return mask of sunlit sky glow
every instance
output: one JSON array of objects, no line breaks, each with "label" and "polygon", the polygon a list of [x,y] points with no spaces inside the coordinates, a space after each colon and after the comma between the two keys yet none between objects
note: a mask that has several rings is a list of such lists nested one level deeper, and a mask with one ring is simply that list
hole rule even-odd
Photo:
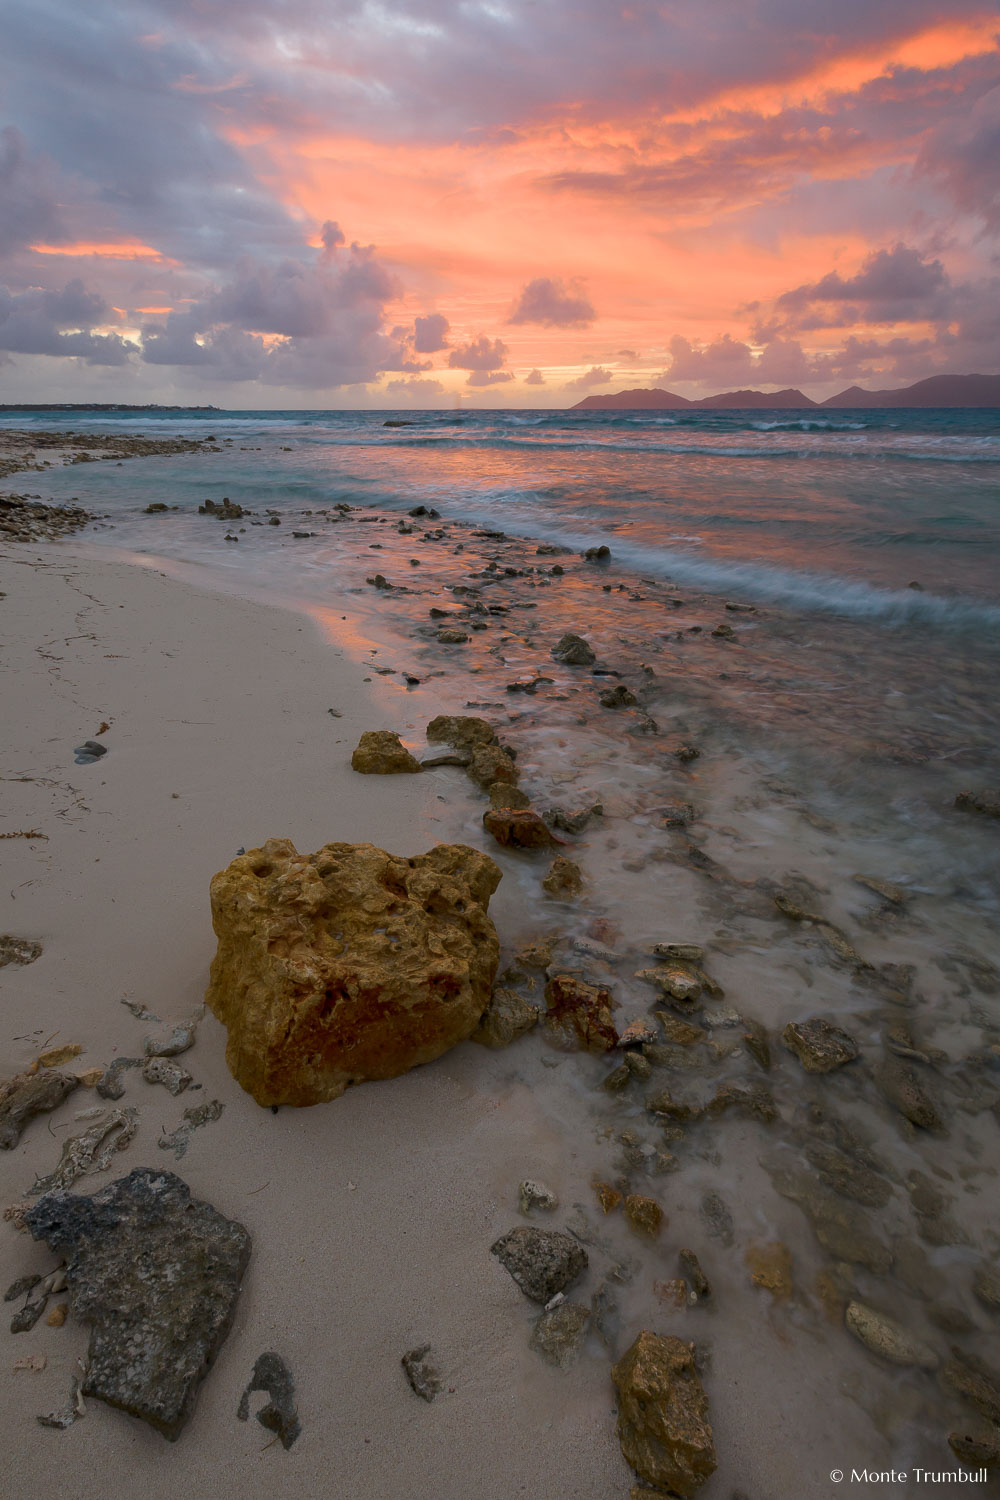
[{"label": "sunlit sky glow", "polygon": [[900,387],[935,372],[1000,372],[1000,19],[995,5],[935,0],[680,0],[489,0],[327,0],[88,0],[39,0],[6,13],[0,109],[0,399],[273,406],[567,406],[585,394],[661,384],[693,398],[719,389],[800,387],[819,399],[851,385]]}]

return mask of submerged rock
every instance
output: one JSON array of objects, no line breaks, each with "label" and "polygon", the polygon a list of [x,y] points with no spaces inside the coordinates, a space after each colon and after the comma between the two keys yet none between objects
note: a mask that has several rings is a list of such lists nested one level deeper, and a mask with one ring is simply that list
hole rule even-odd
[{"label": "submerged rock", "polygon": [[142,1167],[90,1197],[51,1192],[28,1211],[25,1220],[34,1237],[65,1257],[72,1312],[92,1328],[83,1391],[151,1424],[170,1440],[176,1439],[193,1409],[199,1388],[230,1329],[251,1246],[249,1232],[205,1203],[192,1199],[187,1185],[172,1173]]},{"label": "submerged rock", "polygon": [[992,818],[1000,818],[1000,789],[983,789],[978,791],[967,790],[959,793],[955,799],[955,807],[961,810],[974,812]]},{"label": "submerged rock", "polygon": [[540,1009],[515,991],[504,987],[499,987],[494,990],[477,1026],[469,1039],[494,1049],[505,1048],[533,1028],[541,1017]]},{"label": "submerged rock", "polygon": [[307,1105],[339,1097],[352,1082],[393,1077],[437,1057],[472,1034],[488,1002],[499,957],[499,942],[486,908],[500,880],[500,870],[489,857],[462,845],[443,845],[407,860],[366,844],[330,843],[311,855],[300,855],[289,840],[270,840],[261,848],[238,857],[211,881],[212,921],[219,943],[205,1000],[228,1030],[227,1061],[235,1078],[261,1105]]},{"label": "submerged rock", "polygon": [[542,880],[542,887],[549,895],[570,897],[579,894],[582,888],[583,880],[582,873],[578,865],[558,854],[554,859],[548,873]]},{"label": "submerged rock", "polygon": [[708,1420],[708,1401],[695,1366],[694,1345],[644,1330],[610,1373],[618,1391],[618,1433],[623,1456],[641,1478],[658,1490],[685,1497],[693,1495],[717,1468],[712,1430]]},{"label": "submerged rock", "polygon": [[275,1353],[267,1352],[257,1358],[251,1378],[242,1395],[237,1411],[238,1420],[245,1421],[249,1418],[249,1397],[256,1392],[265,1392],[271,1399],[256,1412],[257,1421],[267,1430],[276,1434],[287,1452],[302,1432],[294,1400],[294,1383],[289,1368],[283,1359]]},{"label": "submerged rock", "polygon": [[875,1072],[875,1081],[880,1091],[889,1103],[914,1125],[931,1132],[940,1133],[944,1128],[944,1121],[937,1106],[921,1083],[913,1066],[901,1057],[889,1052]]},{"label": "submerged rock", "polygon": [[599,695],[599,702],[603,708],[614,710],[635,705],[638,700],[635,695],[623,684],[619,684],[614,687],[606,690]]},{"label": "submerged rock", "polygon": [[554,827],[560,830],[574,834],[582,832],[592,818],[603,815],[603,804],[595,803],[588,807],[576,810],[568,810],[556,808],[549,809],[546,814],[547,821]]},{"label": "submerged rock", "polygon": [[54,1110],[79,1085],[77,1075],[46,1071],[35,1075],[19,1074],[0,1085],[0,1149],[8,1150],[16,1146],[25,1125],[34,1115]]},{"label": "submerged rock", "polygon": [[859,1054],[858,1044],[852,1036],[825,1020],[817,1017],[801,1022],[791,1022],[784,1028],[783,1037],[784,1044],[798,1059],[804,1069],[811,1073],[827,1073],[856,1059]]},{"label": "submerged rock", "polygon": [[499,810],[522,810],[530,807],[530,800],[526,793],[516,786],[500,782],[495,782],[488,787],[491,808]]},{"label": "submerged rock", "polygon": [[687,1248],[681,1248],[678,1253],[681,1268],[684,1275],[691,1288],[694,1298],[699,1301],[709,1300],[712,1295],[711,1285],[703,1269],[695,1252]]},{"label": "submerged rock", "polygon": [[608,989],[587,984],[573,974],[560,973],[552,976],[545,988],[545,997],[548,1008],[546,1027],[549,1037],[560,1045],[579,1048],[596,1053],[606,1052],[618,1045],[619,1037],[612,1021],[613,1000]]},{"label": "submerged rock", "polygon": [[624,1210],[625,1216],[630,1225],[637,1233],[652,1239],[658,1235],[664,1219],[662,1207],[652,1198],[637,1194],[630,1194],[624,1198]]},{"label": "submerged rock", "polygon": [[914,1337],[895,1320],[858,1301],[851,1301],[845,1311],[845,1323],[849,1331],[873,1353],[895,1365],[916,1367],[929,1370],[936,1369],[940,1361],[933,1349]]},{"label": "submerged rock", "polygon": [[354,771],[366,774],[390,774],[419,772],[422,766],[402,744],[398,733],[386,730],[364,732],[352,756],[351,764]]},{"label": "submerged rock", "polygon": [[554,841],[548,828],[539,815],[530,809],[517,809],[505,810],[490,808],[483,814],[483,825],[500,846],[527,849],[550,847]]},{"label": "submerged rock", "polygon": [[565,633],[551,652],[552,658],[563,664],[573,666],[590,665],[594,663],[596,659],[595,653],[585,639],[573,633]]},{"label": "submerged rock", "polygon": [[565,1233],[519,1225],[496,1241],[491,1248],[491,1254],[495,1255],[524,1294],[531,1299],[542,1304],[549,1303],[556,1294],[565,1290],[588,1267],[588,1258],[585,1250],[577,1241]]},{"label": "submerged rock", "polygon": [[591,1316],[591,1309],[564,1299],[554,1307],[545,1311],[534,1327],[529,1344],[551,1364],[563,1370],[575,1362],[585,1339]]}]

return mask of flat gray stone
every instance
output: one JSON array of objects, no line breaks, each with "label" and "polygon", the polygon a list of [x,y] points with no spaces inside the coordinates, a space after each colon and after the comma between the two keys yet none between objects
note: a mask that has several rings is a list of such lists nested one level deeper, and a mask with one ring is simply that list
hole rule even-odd
[{"label": "flat gray stone", "polygon": [[172,1172],[140,1168],[88,1197],[57,1191],[46,1194],[24,1216],[31,1234],[66,1257],[66,1274],[72,1312],[91,1327],[87,1374],[82,1390],[149,1423],[170,1440],[176,1439],[192,1412],[199,1387],[229,1332],[252,1243],[243,1225],[227,1219],[209,1204],[192,1199],[188,1186]]}]

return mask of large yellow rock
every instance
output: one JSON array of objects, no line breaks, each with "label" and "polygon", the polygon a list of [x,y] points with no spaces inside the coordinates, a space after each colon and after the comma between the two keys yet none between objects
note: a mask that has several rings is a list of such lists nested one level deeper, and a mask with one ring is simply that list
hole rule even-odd
[{"label": "large yellow rock", "polygon": [[708,1402],[694,1363],[694,1346],[677,1338],[642,1331],[611,1373],[619,1395],[618,1433],[623,1456],[645,1482],[663,1491],[686,1497],[692,1496],[717,1468],[712,1431],[708,1421]]},{"label": "large yellow rock", "polygon": [[489,1000],[499,954],[498,938],[486,908],[502,874],[490,857],[463,845],[438,845],[426,854],[404,859],[367,844],[331,843],[310,855],[299,854],[289,840],[276,839],[237,858],[211,881],[212,920],[219,941],[205,1002],[228,1029],[227,1062],[234,1077],[262,1105],[309,1105],[339,1097],[352,1082],[392,1078],[435,1058],[472,1034]]}]

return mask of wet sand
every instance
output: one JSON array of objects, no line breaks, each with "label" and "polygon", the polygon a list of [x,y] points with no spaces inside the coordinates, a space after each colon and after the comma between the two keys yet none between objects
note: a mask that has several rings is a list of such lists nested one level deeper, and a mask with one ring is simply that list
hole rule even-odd
[{"label": "wet sand", "polygon": [[[63,1402],[86,1334],[71,1322],[10,1338],[11,1358],[44,1351],[45,1371],[7,1375],[8,1477],[57,1495],[98,1474],[112,1494],[195,1492],[210,1465],[221,1492],[462,1496],[627,1494],[607,1368],[643,1326],[697,1342],[721,1466],[705,1496],[828,1495],[831,1468],[953,1467],[946,1437],[969,1413],[932,1373],[888,1367],[844,1330],[844,1307],[853,1296],[894,1317],[948,1360],[951,1344],[988,1361],[995,1318],[972,1294],[972,1274],[996,1256],[997,973],[990,956],[995,829],[953,811],[954,791],[987,763],[989,708],[970,666],[961,755],[946,714],[898,714],[866,679],[840,717],[795,700],[802,681],[774,684],[774,660],[808,647],[850,680],[850,652],[832,623],[801,633],[766,609],[747,614],[470,528],[342,512],[335,526],[345,562],[335,599],[297,615],[68,546],[15,548],[2,562],[15,736],[5,758],[6,830],[39,829],[48,839],[5,841],[10,931],[44,945],[35,964],[4,969],[9,1067],[22,1067],[46,1040],[83,1042],[82,1065],[132,1052],[143,1032],[120,999],[178,1018],[200,1001],[212,952],[207,881],[240,847],[287,835],[304,851],[333,839],[371,841],[405,854],[453,840],[488,848],[505,872],[493,904],[507,981],[538,1000],[544,976],[515,957],[531,939],[557,938],[556,965],[614,986],[620,1022],[649,1015],[656,991],[636,977],[657,942],[698,942],[722,991],[688,1017],[704,1034],[693,1047],[659,1042],[651,1080],[611,1094],[601,1085],[620,1059],[554,1051],[537,1032],[501,1053],[466,1044],[431,1066],[307,1111],[262,1112],[228,1077],[221,1028],[208,1016],[186,1061],[224,1115],[195,1135],[179,1170],[195,1192],[249,1227],[256,1246],[234,1330],[177,1447],[96,1402],[66,1435],[42,1430],[33,1418]],[[480,824],[485,800],[457,768],[404,777],[357,777],[348,761],[362,729],[391,726],[419,751],[424,724],[438,711],[483,713],[517,751],[523,786],[539,809],[604,806],[580,835],[561,833],[587,884],[572,904],[542,895],[547,858],[496,850]],[[488,1254],[491,1242],[518,1221],[517,1183],[539,1177],[562,1201],[550,1223],[580,1233],[592,1255],[583,1300],[606,1284],[617,1306],[570,1372],[550,1370],[527,1346],[534,1311]],[[258,1353],[280,1351],[295,1375],[303,1436],[287,1455],[234,1409]],[[93,1097],[78,1089],[54,1116],[34,1121],[4,1166],[6,1202],[21,1197]],[[856,1038],[861,1057],[835,1074],[808,1076],[780,1041],[783,1026],[821,1014]],[[726,1086],[770,1090],[778,1117],[765,1123],[740,1107],[680,1125],[645,1106],[664,1087],[698,1109]],[[143,1119],[121,1167],[160,1163],[156,1140],[185,1105],[136,1079],[128,1093]],[[594,1177],[660,1200],[668,1221],[654,1245],[597,1207]],[[941,1120],[933,1133],[908,1123],[878,1084],[892,1058],[914,1069]],[[447,1388],[430,1408],[410,1393],[398,1364],[404,1350],[431,1341]],[[676,1305],[679,1247],[695,1249],[714,1287],[706,1305]],[[602,676],[552,662],[550,644],[571,627],[593,639]],[[4,1225],[4,1284],[52,1257]],[[604,580],[634,595],[635,628],[626,635],[601,608]],[[442,646],[427,609],[446,606],[471,626],[466,644]],[[108,756],[76,768],[71,750],[107,722]],[[751,1020],[767,1028],[773,1065],[766,1071],[742,1040]],[[622,681],[639,701],[618,711],[601,708],[597,694]],[[540,671],[553,680],[529,693],[505,690]],[[376,567],[413,594],[366,585]],[[897,900],[856,881],[859,873],[899,888]],[[472,578],[493,560],[503,581]],[[782,914],[776,894],[808,919]]]}]

